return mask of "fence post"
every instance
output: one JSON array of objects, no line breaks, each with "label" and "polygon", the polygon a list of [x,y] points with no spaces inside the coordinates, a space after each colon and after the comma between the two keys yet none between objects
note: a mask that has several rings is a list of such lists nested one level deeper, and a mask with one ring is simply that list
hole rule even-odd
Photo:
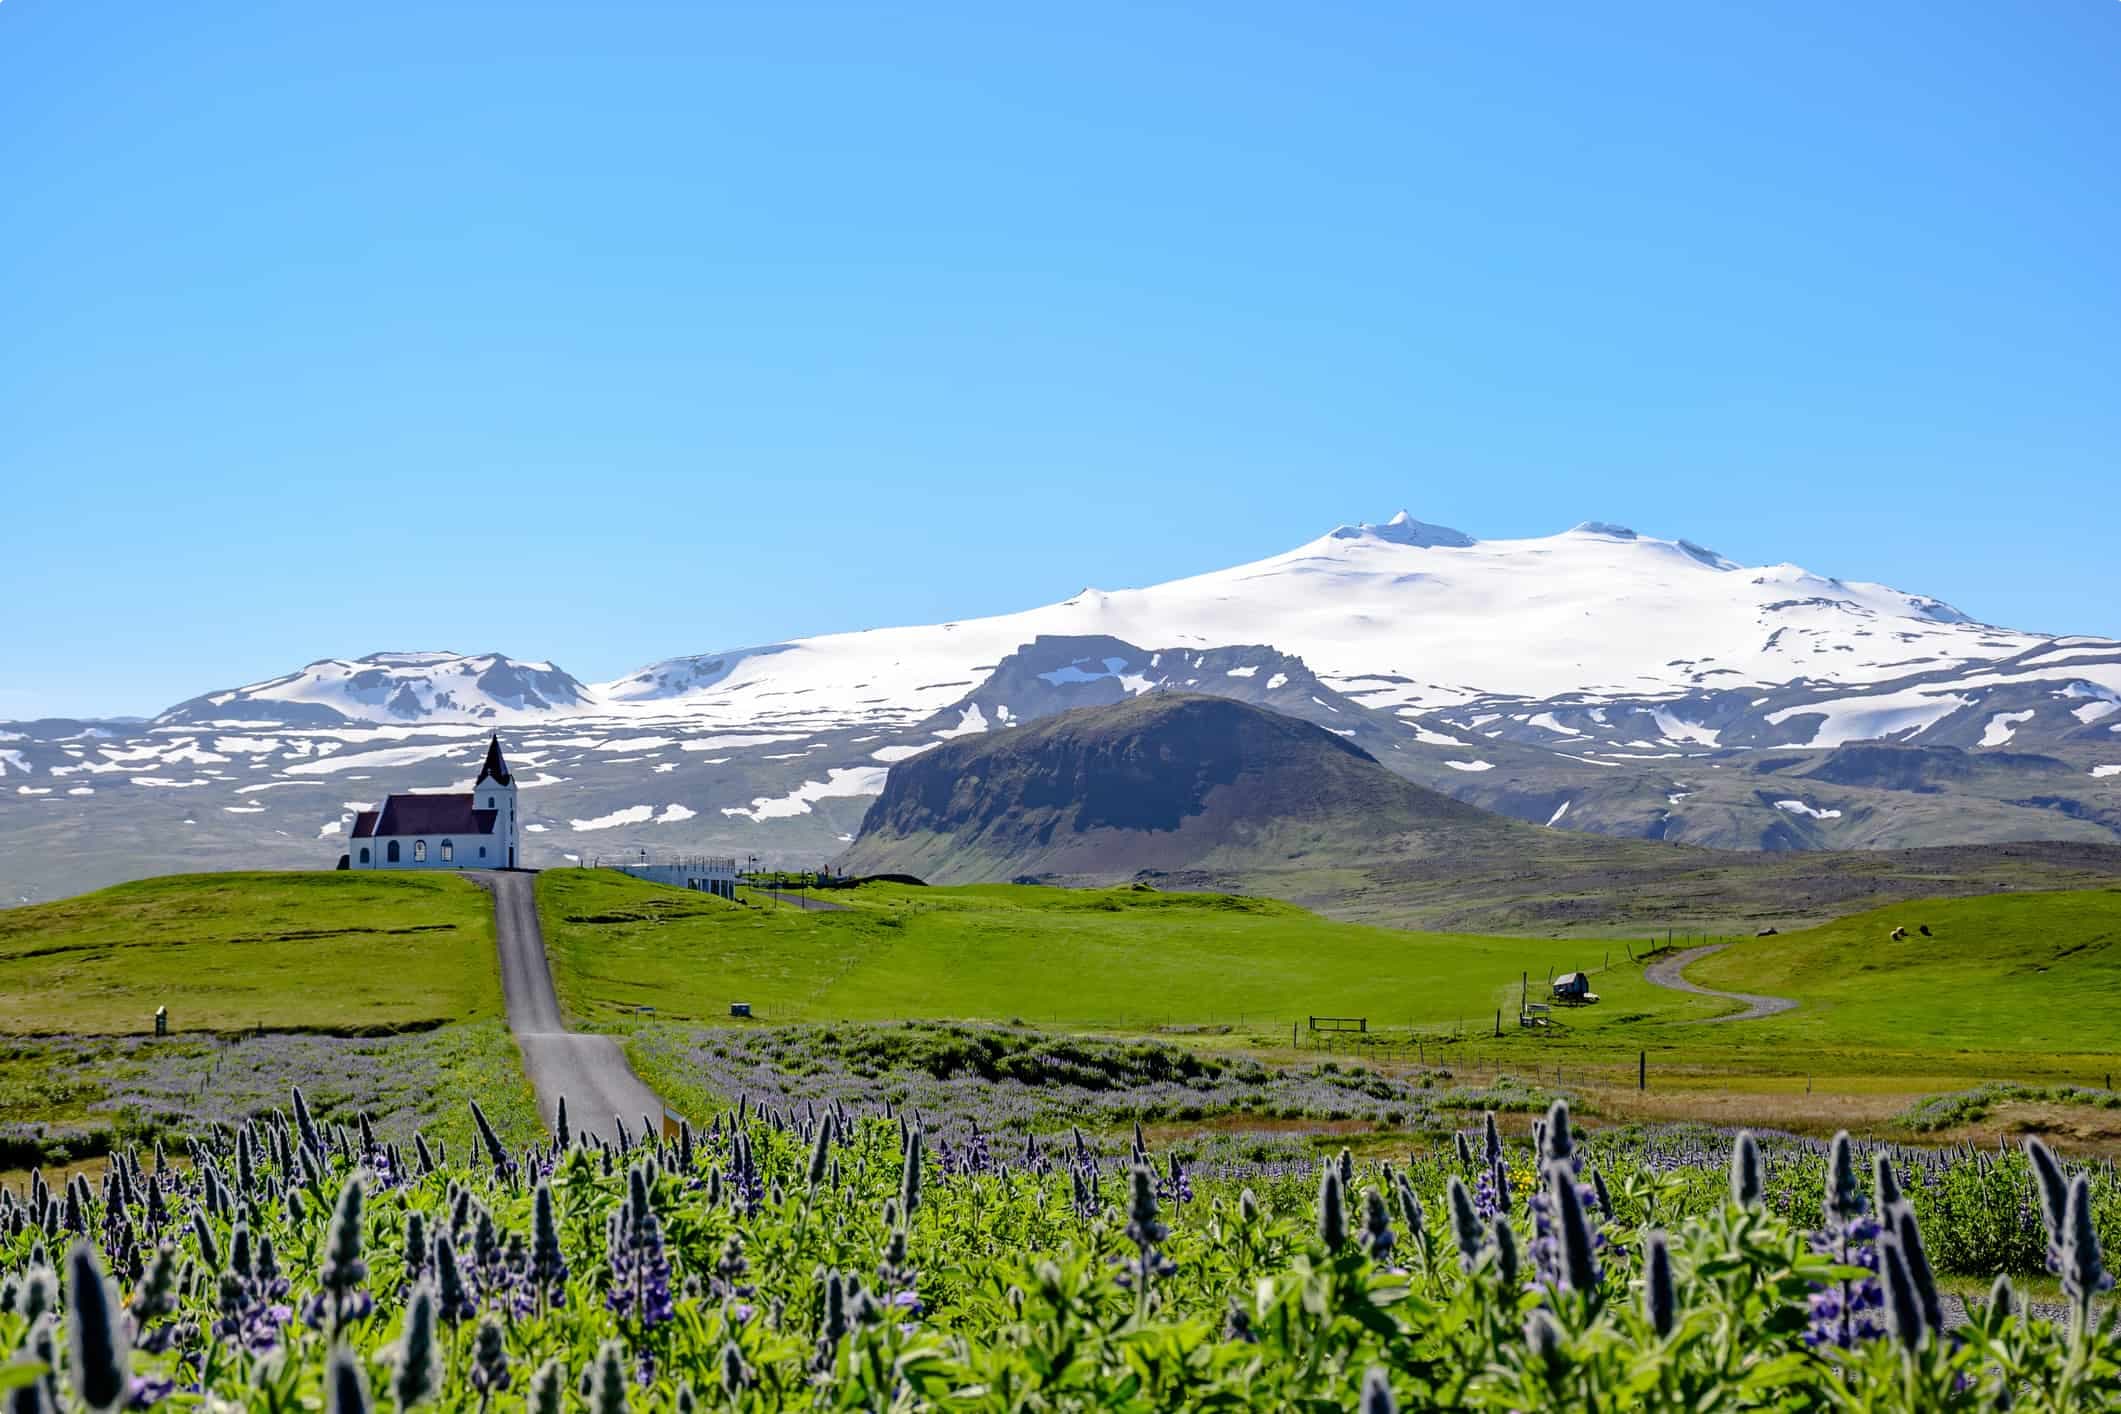
[{"label": "fence post", "polygon": [[1500,1018],[1502,1009],[1498,1007],[1495,1015],[1494,1032],[1494,1036],[1499,1038],[1500,1034]]},{"label": "fence post", "polygon": [[1638,1067],[1638,1091],[1646,1091],[1646,1050],[1639,1052]]}]

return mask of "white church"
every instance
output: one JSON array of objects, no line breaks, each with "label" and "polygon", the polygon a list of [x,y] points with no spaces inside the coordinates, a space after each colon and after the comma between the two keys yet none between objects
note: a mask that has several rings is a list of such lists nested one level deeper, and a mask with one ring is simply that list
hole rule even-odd
[{"label": "white church", "polygon": [[344,867],[352,869],[497,869],[518,867],[517,790],[495,735],[470,793],[392,794],[376,810],[362,811],[355,817]]}]

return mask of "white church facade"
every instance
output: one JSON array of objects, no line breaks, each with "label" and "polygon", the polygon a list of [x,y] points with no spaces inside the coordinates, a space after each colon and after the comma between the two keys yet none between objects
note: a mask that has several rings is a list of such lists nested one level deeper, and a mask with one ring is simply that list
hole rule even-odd
[{"label": "white church facade", "polygon": [[375,809],[356,814],[343,867],[351,869],[501,869],[518,867],[519,841],[517,790],[495,735],[470,793],[391,794]]}]

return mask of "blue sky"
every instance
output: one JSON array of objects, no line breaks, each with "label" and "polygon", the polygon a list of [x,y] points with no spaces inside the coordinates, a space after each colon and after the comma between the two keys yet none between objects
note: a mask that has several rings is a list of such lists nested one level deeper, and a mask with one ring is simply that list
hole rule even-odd
[{"label": "blue sky", "polygon": [[1945,597],[1977,616],[2027,628],[2117,634],[2121,335],[2121,3],[2097,2],[1161,5],[175,5],[4,0],[0,42],[0,716],[136,712],[326,657],[397,647],[505,651],[604,679],[652,659],[824,631],[964,617],[1236,563],[1398,508],[1481,535],[1539,534],[1592,518]]}]

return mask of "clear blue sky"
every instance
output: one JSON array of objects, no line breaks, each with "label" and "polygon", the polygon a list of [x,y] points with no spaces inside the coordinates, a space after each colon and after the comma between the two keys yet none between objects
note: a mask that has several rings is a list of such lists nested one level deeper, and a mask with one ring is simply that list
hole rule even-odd
[{"label": "clear blue sky", "polygon": [[1836,3],[1156,5],[280,4],[3,0],[0,49],[0,714],[151,712],[193,693],[375,648],[505,650],[600,680],[656,658],[825,631],[972,616],[1239,562],[1398,508],[1481,535],[1539,534],[1592,518],[1945,597],[1980,617],[2029,628],[2121,634],[2114,559],[2121,537],[2121,3]]}]

